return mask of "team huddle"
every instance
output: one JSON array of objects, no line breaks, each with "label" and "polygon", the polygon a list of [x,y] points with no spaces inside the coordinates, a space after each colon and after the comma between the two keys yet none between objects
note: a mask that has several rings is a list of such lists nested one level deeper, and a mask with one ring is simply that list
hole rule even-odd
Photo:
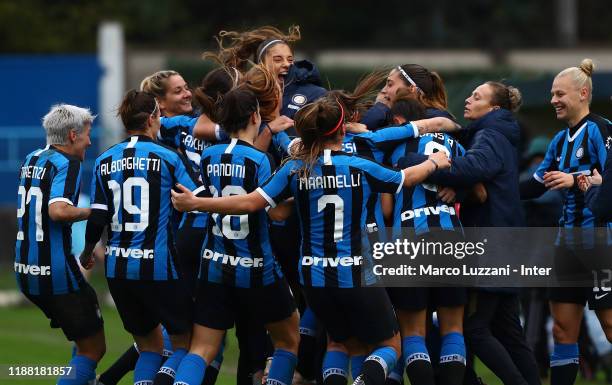
[{"label": "team huddle", "polygon": [[[463,287],[381,287],[368,269],[372,242],[391,238],[399,228],[429,241],[443,237],[462,240],[464,226],[521,227],[520,200],[538,197],[549,190],[566,190],[560,228],[591,228],[611,222],[609,210],[601,209],[607,178],[600,175],[609,168],[612,123],[589,112],[593,65],[588,59],[559,73],[552,84],[551,101],[558,119],[566,126],[550,143],[546,156],[531,179],[519,184],[518,169],[520,130],[514,114],[522,104],[520,90],[494,80],[481,84],[467,97],[463,116],[471,123],[462,128],[449,111],[442,77],[418,64],[401,65],[365,76],[352,92],[324,89],[314,63],[294,60],[291,44],[300,39],[299,28],[293,27],[285,34],[271,26],[248,31],[218,33],[219,50],[203,54],[219,64],[193,91],[176,71],[160,71],[144,79],[139,90],[128,91],[118,109],[127,137],[97,156],[91,181],[89,209],[77,207],[82,178],[81,169],[94,117],[86,108],[63,104],[53,106],[43,120],[48,145],[27,155],[19,174],[18,229],[14,265],[19,288],[75,345],[72,377],[59,377],[58,384],[115,384],[132,369],[135,384],[214,385],[222,362],[226,331],[235,326],[240,352],[236,383],[279,385],[313,381],[327,385],[347,385],[350,374],[354,385],[402,384],[405,372],[412,385],[477,383],[472,364],[474,354],[506,384],[540,384],[536,362],[522,332],[517,291],[504,288],[470,289]],[[608,340],[612,341],[612,296],[598,297],[595,293],[611,291],[603,285],[595,288],[550,288],[555,344],[550,360],[552,385],[574,384],[578,367],[578,332],[585,302],[595,309]],[[95,293],[80,270],[94,267],[96,244],[104,246],[104,267],[109,290],[126,331],[133,335],[134,343],[108,370],[96,377],[96,366],[106,351],[103,322]],[[71,255],[71,222],[87,220],[84,251],[78,256]],[[583,252],[562,243],[555,248],[560,255]],[[436,336],[429,335],[431,312],[436,312]]]}]

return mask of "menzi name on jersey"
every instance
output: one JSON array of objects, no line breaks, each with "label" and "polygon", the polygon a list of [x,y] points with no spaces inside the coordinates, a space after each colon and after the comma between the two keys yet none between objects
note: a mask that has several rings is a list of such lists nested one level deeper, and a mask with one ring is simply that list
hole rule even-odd
[{"label": "menzi name on jersey", "polygon": [[49,205],[58,202],[64,202],[72,205],[78,201],[81,177],[81,165],[78,159],[62,152],[53,146],[48,146],[29,154],[20,169],[18,190],[17,231],[15,251],[14,269],[20,289],[25,293],[36,295],[47,295],[64,294],[78,290],[83,282],[83,278],[75,258],[71,254],[71,224],[52,221],[49,217]]}]

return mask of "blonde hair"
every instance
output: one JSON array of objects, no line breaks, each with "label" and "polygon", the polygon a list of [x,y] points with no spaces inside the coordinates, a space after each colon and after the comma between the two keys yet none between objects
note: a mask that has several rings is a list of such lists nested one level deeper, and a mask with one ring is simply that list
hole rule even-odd
[{"label": "blonde hair", "polygon": [[574,84],[579,88],[586,87],[588,91],[589,97],[589,104],[592,99],[592,74],[594,70],[594,64],[592,60],[588,58],[583,59],[578,67],[570,67],[563,70],[556,77],[566,76],[570,76]]},{"label": "blonde hair", "polygon": [[165,96],[167,89],[167,81],[171,76],[180,75],[178,72],[171,70],[162,70],[155,73],[144,78],[140,85],[140,90],[151,94],[158,98],[162,98]]}]

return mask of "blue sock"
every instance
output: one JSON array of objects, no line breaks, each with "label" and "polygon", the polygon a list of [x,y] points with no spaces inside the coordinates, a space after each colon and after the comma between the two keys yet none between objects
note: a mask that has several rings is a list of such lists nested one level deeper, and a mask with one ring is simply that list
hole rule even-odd
[{"label": "blue sock", "polygon": [[464,338],[461,333],[452,332],[442,336],[438,373],[438,383],[449,385],[462,385],[465,372],[466,360],[466,352]]},{"label": "blue sock", "polygon": [[384,378],[386,378],[390,372],[394,368],[398,358],[397,354],[393,348],[386,346],[375,349],[365,360],[364,365],[370,361],[374,361],[378,363],[383,369],[385,374]]},{"label": "blue sock", "polygon": [[410,336],[402,338],[402,350],[405,361],[403,366],[406,367],[411,363],[417,360],[423,360],[431,363],[430,357],[427,350],[424,337],[418,336]]},{"label": "blue sock", "polygon": [[550,385],[573,385],[576,379],[579,367],[579,349],[577,343],[571,344],[563,344],[555,343],[553,352],[550,358]]},{"label": "blue sock", "polygon": [[138,360],[134,369],[134,385],[151,385],[156,374],[160,367],[162,360],[162,355],[158,353],[154,352],[146,351],[141,351]]},{"label": "blue sock", "polygon": [[312,311],[308,306],[305,310],[300,320],[299,329],[299,333],[302,334],[314,337],[316,334],[317,325],[316,318]]},{"label": "blue sock", "polygon": [[550,366],[552,367],[573,364],[579,365],[579,348],[577,343],[573,344],[563,344],[555,343],[553,352],[550,357]]},{"label": "blue sock", "polygon": [[464,338],[462,334],[456,332],[452,332],[443,336],[442,339],[440,357],[440,363],[451,362],[458,362],[464,365],[466,364],[466,352]]},{"label": "blue sock", "polygon": [[177,370],[174,385],[200,385],[204,377],[207,364],[203,358],[196,354],[190,353],[185,355],[180,364]]},{"label": "blue sock", "polygon": [[394,368],[388,376],[388,380],[391,380],[400,383],[402,383],[403,377],[403,368],[404,370],[403,364],[404,360],[402,355],[397,361]]},{"label": "blue sock", "polygon": [[163,351],[162,355],[165,357],[170,357],[173,353],[174,349],[171,342],[170,337],[167,331],[163,325],[161,327],[162,331],[163,347]]},{"label": "blue sock", "polygon": [[344,383],[346,383],[346,379],[348,375],[349,358],[348,354],[340,351],[327,351],[324,357],[322,365],[322,372],[323,382],[325,385],[327,377],[334,376],[339,376],[344,378]]},{"label": "blue sock", "polygon": [[95,379],[95,369],[97,365],[97,362],[87,357],[80,355],[76,355],[70,360],[69,366],[72,367],[71,372],[68,376],[59,378],[57,385],[76,385],[85,384],[89,381]]},{"label": "blue sock", "polygon": [[291,352],[281,349],[275,349],[272,359],[272,363],[269,372],[268,378],[266,382],[267,385],[291,385],[295,368],[297,364],[297,356]]},{"label": "blue sock", "polygon": [[365,355],[355,355],[351,357],[351,375],[354,381],[357,377],[358,377],[361,371],[362,366],[365,359]]},{"label": "blue sock", "polygon": [[169,356],[169,357],[163,364],[159,370],[160,373],[164,373],[175,379],[176,371],[184,356],[188,353],[186,349],[180,348],[175,350],[173,354]]}]

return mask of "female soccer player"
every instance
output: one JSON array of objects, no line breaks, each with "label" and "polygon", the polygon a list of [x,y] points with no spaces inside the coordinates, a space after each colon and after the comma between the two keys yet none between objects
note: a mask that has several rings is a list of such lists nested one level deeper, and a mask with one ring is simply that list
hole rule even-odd
[{"label": "female soccer player", "polygon": [[[404,367],[411,383],[434,385],[434,372],[425,341],[427,310],[436,310],[440,326],[441,346],[439,361],[439,381],[443,384],[462,384],[466,357],[463,333],[463,308],[468,299],[465,287],[388,287],[388,292],[397,314],[402,340],[403,363],[400,370],[395,370],[401,377]],[[393,213],[393,226],[396,230],[410,228],[410,232],[404,232],[404,237],[417,235],[420,239],[456,241],[462,238],[462,224],[452,202],[442,200],[439,186],[428,183],[422,183],[414,186],[405,188],[396,196]],[[414,153],[429,155],[436,151],[442,151],[454,160],[466,152],[456,139],[444,133],[433,133],[424,135],[399,145],[390,157],[390,163],[394,166],[403,165],[403,159],[407,154]],[[425,109],[414,96],[402,89],[395,96],[390,112],[394,123],[399,124],[425,116]]]},{"label": "female soccer player", "polygon": [[442,79],[436,72],[430,71],[424,67],[417,64],[406,64],[393,68],[389,73],[385,85],[378,95],[376,104],[365,114],[361,120],[370,130],[374,130],[387,124],[392,118],[389,114],[389,110],[393,103],[399,90],[404,90],[417,99],[426,109],[426,118],[441,117],[447,118],[454,121],[454,117],[447,111],[448,107],[446,91]]},{"label": "female soccer player", "polygon": [[95,292],[84,278],[71,251],[71,223],[88,219],[91,209],[76,207],[79,199],[81,176],[81,163],[84,159],[86,148],[91,144],[90,131],[94,117],[89,110],[71,105],[61,104],[52,107],[42,120],[46,134],[47,146],[29,154],[22,165],[19,178],[17,219],[18,229],[15,250],[14,268],[18,285],[23,294],[40,309],[51,321],[51,327],[61,329],[68,340],[76,342],[76,350],[66,370],[65,376],[60,377],[58,385],[84,385],[95,378],[95,369],[106,350],[102,318]]},{"label": "female soccer player", "polygon": [[[234,79],[232,69],[218,68],[209,72],[202,81],[202,85],[194,90],[196,103],[199,107],[198,114],[194,116],[192,109],[188,111],[182,102],[189,100],[190,106],[192,93],[180,75],[174,71],[160,71],[144,79],[141,85],[141,89],[154,95],[160,104],[166,106],[162,111],[161,125],[158,134],[158,139],[163,143],[181,152],[186,156],[193,168],[194,174],[199,175],[199,170],[202,151],[224,135],[218,127],[212,132],[205,134],[205,128],[206,124],[202,122],[203,118],[207,121],[214,121],[215,102],[237,84],[238,79]],[[200,260],[200,246],[203,241],[207,219],[207,213],[186,213],[182,216],[177,233],[176,245],[181,264],[181,272],[186,278],[190,291],[195,297],[195,288]],[[175,94],[180,91],[184,95],[179,99]]]},{"label": "female soccer player", "polygon": [[134,381],[152,381],[161,364],[163,344],[160,323],[164,326],[170,336],[174,352],[165,365],[171,365],[168,361],[180,359],[188,347],[192,317],[192,299],[184,283],[179,278],[176,257],[173,246],[172,209],[170,202],[170,190],[175,183],[185,183],[187,187],[198,192],[202,190],[198,181],[191,173],[191,168],[185,159],[176,152],[155,142],[160,123],[160,107],[152,94],[130,90],[118,110],[129,137],[101,154],[96,160],[92,182],[91,199],[92,214],[88,220],[85,249],[80,258],[84,268],[91,268],[93,264],[91,253],[105,226],[109,225],[105,267],[109,289],[126,330],[132,334],[141,352],[134,370]]},{"label": "female soccer player", "polygon": [[252,193],[215,199],[196,199],[188,190],[181,187],[182,193],[175,193],[173,197],[176,207],[181,210],[201,209],[231,215],[243,214],[263,209],[268,205],[274,206],[293,195],[295,199],[303,235],[301,246],[300,277],[309,305],[328,332],[330,339],[343,344],[350,353],[372,352],[363,365],[356,383],[383,385],[388,370],[395,365],[400,349],[396,322],[390,302],[383,288],[365,287],[373,282],[373,276],[363,266],[369,264],[367,255],[362,248],[361,230],[365,224],[365,205],[371,192],[397,192],[403,187],[421,182],[438,167],[449,167],[448,159],[444,153],[431,154],[430,161],[401,171],[390,170],[373,161],[340,152],[345,132],[345,118],[352,113],[346,111],[347,94],[335,92],[305,107],[296,114],[296,127],[301,139],[298,152],[261,187]]},{"label": "female soccer player", "polygon": [[243,72],[247,72],[249,62],[265,65],[273,73],[283,90],[283,99],[281,114],[291,118],[300,108],[324,95],[327,91],[322,85],[319,73],[314,64],[307,60],[295,61],[291,44],[299,40],[301,36],[299,26],[291,26],[286,34],[271,26],[265,26],[244,32],[228,31],[221,31],[217,38],[219,45],[219,53],[206,52],[203,57],[213,57],[228,66],[235,67]]},{"label": "female soccer player", "polygon": [[[195,385],[200,385],[207,365],[216,355],[226,330],[232,327],[241,309],[246,308],[254,319],[263,323],[270,333],[275,349],[268,379],[269,383],[290,384],[297,361],[298,333],[298,314],[287,284],[272,253],[268,234],[267,213],[262,209],[249,215],[227,215],[211,214],[202,252],[202,259],[196,303],[196,315],[190,352],[182,361],[176,376],[176,383]],[[253,143],[257,135],[261,121],[258,101],[254,94],[243,86],[229,92],[224,96],[218,115],[220,122],[231,137],[230,141],[207,148],[202,155],[201,167],[204,184],[211,195],[227,197],[235,195],[245,196],[253,191],[271,175],[273,167],[268,155],[254,148]]]},{"label": "female soccer player", "polygon": [[[584,258],[584,249],[588,248],[589,235],[596,223],[593,213],[585,204],[584,194],[578,188],[577,177],[582,174],[590,174],[593,169],[601,169],[606,164],[607,154],[606,146],[612,145],[612,124],[607,120],[590,112],[590,103],[592,96],[592,80],[593,64],[590,59],[584,59],[578,67],[570,67],[563,70],[554,79],[551,91],[551,103],[554,107],[557,119],[562,121],[568,126],[554,137],[549,146],[546,156],[531,179],[521,185],[521,197],[527,199],[541,195],[548,189],[564,189],[566,192],[563,212],[559,224],[564,231],[560,246],[556,248],[556,260],[578,258]],[[585,303],[588,302],[590,308],[595,310],[608,340],[612,342],[612,296],[609,286],[588,288],[556,287],[550,289],[551,313],[554,320],[553,335],[555,343],[550,362],[551,368],[551,385],[573,384],[577,374],[579,361],[578,338]],[[581,234],[584,244],[576,244],[573,237]],[[587,278],[591,278],[590,271]]]},{"label": "female soccer player", "polygon": [[254,145],[257,148],[263,151],[269,149],[271,142],[273,146],[270,150],[279,159],[287,150],[289,143],[289,137],[283,132],[294,125],[293,120],[279,113],[282,97],[282,89],[275,80],[274,73],[265,66],[260,64],[252,67],[248,72],[244,74],[243,82],[246,88],[253,92],[258,100],[260,108],[262,123]]},{"label": "female soccer player", "polygon": [[[430,119],[416,120],[412,122],[405,121],[395,126],[383,128],[375,132],[368,131],[363,124],[354,124],[347,125],[351,132],[347,132],[343,140],[343,151],[350,154],[354,154],[370,158],[380,163],[388,163],[393,152],[411,139],[428,132],[433,132],[454,130],[460,127],[449,119],[437,117]],[[323,361],[323,384],[341,385],[346,383],[348,361],[348,357],[342,346],[328,340],[328,350]],[[366,205],[366,231],[372,239],[381,240],[385,237],[384,230],[385,225],[381,203],[381,195],[391,195],[373,193],[368,197]],[[374,73],[361,80],[352,95],[368,95],[371,88],[379,83],[379,74]],[[352,97],[347,106],[347,110],[360,111],[365,104],[361,97]],[[360,363],[365,357],[353,356],[351,360],[352,364],[352,371],[358,375]],[[424,113],[412,116],[416,118],[424,117]],[[399,92],[408,93],[403,90]]]}]

